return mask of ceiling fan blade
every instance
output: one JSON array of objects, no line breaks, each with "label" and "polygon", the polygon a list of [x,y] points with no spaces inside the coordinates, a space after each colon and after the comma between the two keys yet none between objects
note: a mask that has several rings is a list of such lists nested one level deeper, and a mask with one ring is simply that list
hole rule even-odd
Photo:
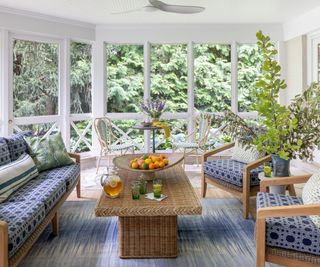
[{"label": "ceiling fan blade", "polygon": [[200,6],[191,6],[177,5],[173,5],[167,4],[159,0],[149,0],[149,3],[156,8],[157,8],[162,11],[167,12],[185,14],[190,14],[199,13],[205,10],[205,8]]}]

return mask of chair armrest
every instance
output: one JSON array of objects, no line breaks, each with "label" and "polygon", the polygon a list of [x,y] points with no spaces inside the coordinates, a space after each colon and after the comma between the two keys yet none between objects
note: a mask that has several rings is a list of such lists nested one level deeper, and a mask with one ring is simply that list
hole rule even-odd
[{"label": "chair armrest", "polygon": [[0,221],[0,266],[7,267],[8,267],[9,263],[8,254],[8,226],[6,222],[4,221]]},{"label": "chair armrest", "polygon": [[246,165],[245,164],[244,171],[249,171],[256,168],[260,166],[264,163],[266,162],[270,162],[272,160],[271,155],[270,155],[263,157],[257,160]]},{"label": "chair armrest", "polygon": [[270,186],[279,185],[289,185],[302,183],[306,183],[311,176],[311,174],[306,174],[308,175],[292,176],[286,177],[268,178],[264,179],[260,181],[260,191],[263,192],[267,192],[267,188]]},{"label": "chair armrest", "polygon": [[257,214],[257,219],[263,219],[273,217],[286,217],[299,216],[320,215],[320,204],[306,204],[302,205],[294,205],[286,206],[270,207],[262,208],[258,209]]},{"label": "chair armrest", "polygon": [[205,162],[209,156],[216,154],[229,149],[233,147],[236,144],[233,142],[231,143],[229,143],[222,146],[209,151],[203,154],[202,158],[203,162]]},{"label": "chair armrest", "polygon": [[75,159],[77,163],[80,163],[80,154],[74,153],[69,153],[71,152],[68,153],[71,158]]}]

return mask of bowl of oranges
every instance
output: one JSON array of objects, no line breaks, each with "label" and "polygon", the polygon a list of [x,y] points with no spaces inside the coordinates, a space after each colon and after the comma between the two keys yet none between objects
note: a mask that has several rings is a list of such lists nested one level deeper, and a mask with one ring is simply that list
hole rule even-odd
[{"label": "bowl of oranges", "polygon": [[114,165],[121,169],[134,172],[139,172],[143,175],[146,180],[153,180],[155,177],[155,173],[158,171],[164,170],[173,166],[177,164],[183,160],[183,156],[179,156],[170,154],[130,154],[115,157],[113,161]]}]

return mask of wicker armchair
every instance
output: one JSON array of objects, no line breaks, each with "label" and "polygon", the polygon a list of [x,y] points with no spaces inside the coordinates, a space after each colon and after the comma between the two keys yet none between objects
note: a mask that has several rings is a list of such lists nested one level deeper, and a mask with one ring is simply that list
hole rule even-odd
[{"label": "wicker armchair", "polygon": [[[113,152],[120,151],[121,154],[125,153],[130,150],[134,155],[134,150],[135,146],[132,140],[125,139],[121,139],[120,142],[114,143],[118,138],[114,135],[112,128],[112,121],[111,119],[106,117],[101,117],[103,118],[96,118],[94,121],[94,127],[101,147],[100,151],[100,155],[98,156],[96,173],[98,173],[102,157],[107,157],[108,155],[109,154]],[[108,157],[108,167],[110,164],[110,157]]]},{"label": "wicker armchair", "polygon": [[[173,153],[177,150],[183,150],[184,156],[183,167],[185,164],[185,157],[189,155],[194,154],[196,155],[196,162],[198,166],[199,162],[199,161],[198,157],[203,153],[206,151],[206,144],[210,130],[211,127],[212,115],[202,113],[196,117],[196,125],[195,129],[197,129],[197,132],[193,132],[185,137],[185,139],[183,142],[179,142],[173,141]],[[191,137],[195,138],[193,142],[188,142],[188,139]]]},{"label": "wicker armchair", "polygon": [[307,182],[311,175],[296,176],[277,178],[272,178],[261,181],[260,192],[257,197],[257,212],[256,233],[257,267],[265,267],[265,261],[286,266],[297,266],[301,267],[314,266],[320,266],[320,228],[317,227],[308,216],[313,215],[320,215],[320,204],[303,204],[302,199],[298,197],[283,195],[271,194],[267,193],[267,187],[275,185],[290,185]]},{"label": "wicker armchair", "polygon": [[243,217],[247,220],[249,213],[249,200],[251,196],[255,196],[259,190],[259,184],[258,173],[264,170],[260,166],[267,162],[271,161],[271,156],[266,156],[248,164],[246,164],[230,159],[221,159],[208,161],[208,157],[212,156],[234,147],[235,143],[230,143],[223,146],[204,153],[202,157],[202,180],[201,189],[202,197],[206,197],[207,183],[211,184],[223,190],[231,193],[240,199],[243,204]]}]

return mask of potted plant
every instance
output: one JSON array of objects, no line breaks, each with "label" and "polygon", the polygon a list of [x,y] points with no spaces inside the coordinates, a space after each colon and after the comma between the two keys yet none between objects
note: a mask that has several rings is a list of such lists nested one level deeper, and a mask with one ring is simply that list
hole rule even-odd
[{"label": "potted plant", "polygon": [[151,118],[152,122],[156,121],[160,121],[159,120],[165,109],[165,101],[162,100],[158,98],[155,100],[148,100],[145,102],[141,103],[141,110],[145,113]]},{"label": "potted plant", "polygon": [[284,90],[287,86],[280,73],[281,68],[275,57],[278,53],[274,45],[270,40],[270,37],[264,35],[260,30],[256,35],[258,40],[257,43],[263,57],[262,70],[262,74],[258,79],[253,89],[253,93],[255,100],[253,107],[258,113],[259,118],[258,123],[258,128],[261,131],[253,131],[242,118],[230,112],[226,113],[225,120],[228,125],[233,125],[226,128],[231,136],[237,138],[239,142],[246,146],[250,146],[254,145],[258,150],[272,155],[273,167],[274,176],[290,176],[289,169],[290,160],[298,158],[303,159],[312,159],[314,150],[320,142],[320,87],[318,83],[313,83],[301,94],[296,96],[291,102],[289,106],[282,105],[278,102],[280,90]]}]

